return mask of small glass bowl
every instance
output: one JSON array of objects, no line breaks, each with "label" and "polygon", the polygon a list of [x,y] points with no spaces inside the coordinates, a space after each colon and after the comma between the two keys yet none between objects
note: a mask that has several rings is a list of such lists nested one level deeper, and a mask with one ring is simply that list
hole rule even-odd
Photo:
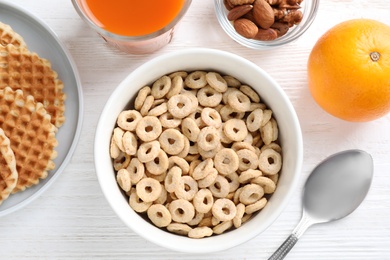
[{"label": "small glass bowl", "polygon": [[310,26],[314,20],[315,17],[318,10],[320,0],[304,0],[301,4],[301,10],[303,14],[303,18],[301,22],[297,25],[293,26],[286,34],[274,40],[270,41],[263,41],[251,39],[246,38],[237,33],[233,26],[233,23],[227,19],[228,10],[226,9],[224,4],[224,0],[214,0],[215,11],[216,15],[219,22],[225,32],[234,40],[240,44],[247,47],[260,50],[273,48],[282,46],[289,43],[294,41],[300,37]]},{"label": "small glass bowl", "polygon": [[182,8],[178,15],[167,25],[163,28],[155,32],[148,34],[140,36],[133,36],[119,35],[108,31],[97,25],[88,15],[89,12],[82,0],[71,0],[75,9],[81,18],[104,39],[108,44],[113,46],[124,52],[134,54],[142,54],[151,53],[163,47],[169,43],[172,39],[175,27],[178,23],[183,17],[187,11],[192,1],[193,0],[185,0]]}]

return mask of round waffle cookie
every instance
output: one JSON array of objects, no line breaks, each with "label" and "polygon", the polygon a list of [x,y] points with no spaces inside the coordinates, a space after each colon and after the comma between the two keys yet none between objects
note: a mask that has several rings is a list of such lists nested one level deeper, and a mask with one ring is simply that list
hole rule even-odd
[{"label": "round waffle cookie", "polygon": [[25,95],[32,95],[36,101],[41,103],[51,116],[51,121],[56,127],[60,127],[64,122],[65,118],[64,114],[65,108],[65,94],[63,91],[63,83],[59,80],[56,72],[52,69],[49,61],[40,57],[35,53],[31,52],[24,48],[18,48],[11,44],[5,45],[7,46],[0,45],[0,89],[3,89],[8,86],[14,90],[21,89]]},{"label": "round waffle cookie", "polygon": [[27,48],[27,46],[25,42],[24,41],[23,37],[18,34],[7,24],[0,22],[0,44],[2,45],[6,45],[11,44],[17,47],[22,47]]},{"label": "round waffle cookie", "polygon": [[0,205],[9,196],[14,189],[17,183],[18,178],[18,174],[16,168],[16,162],[14,154],[10,146],[10,141],[1,128],[0,129]]},{"label": "round waffle cookie", "polygon": [[18,90],[14,91],[9,87],[0,90],[0,128],[2,128],[5,134],[10,140],[11,148],[15,154],[16,164],[16,169],[18,173],[18,181],[12,193],[24,190],[28,187],[38,183],[40,179],[46,178],[49,170],[56,168],[53,159],[58,155],[54,149],[58,143],[55,137],[57,129],[50,121],[50,116],[41,103],[35,101],[31,95],[24,95],[22,90]]}]

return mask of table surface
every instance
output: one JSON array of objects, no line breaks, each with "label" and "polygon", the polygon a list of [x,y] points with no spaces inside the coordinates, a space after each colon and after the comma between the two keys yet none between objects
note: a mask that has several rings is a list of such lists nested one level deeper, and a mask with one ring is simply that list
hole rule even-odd
[{"label": "table surface", "polygon": [[[71,53],[80,73],[84,98],[84,121],[80,139],[72,160],[53,185],[29,205],[0,219],[0,259],[238,259],[267,259],[291,232],[301,217],[301,194],[304,181],[316,164],[331,154],[342,150],[356,148],[365,150],[373,156],[375,168],[374,179],[367,197],[357,210],[346,218],[332,223],[313,226],[307,231],[289,254],[287,259],[390,259],[390,168],[390,115],[368,123],[349,123],[335,118],[322,111],[311,97],[307,87],[306,62],[311,49],[319,37],[328,29],[338,23],[351,18],[372,18],[390,24],[390,1],[376,0],[322,0],[317,16],[311,27],[298,41],[278,49],[266,51],[257,51],[243,47],[229,38],[220,27],[214,14],[213,1],[195,0],[178,28],[171,43],[159,51],[149,55],[133,55],[125,54],[110,47],[80,19],[69,0],[11,0],[15,4],[22,6],[40,18],[51,27]],[[295,108],[303,131],[304,151],[304,160],[300,182],[287,207],[275,222],[264,232],[248,242],[226,251],[204,255],[178,253],[157,246],[140,237],[124,225],[109,206],[100,189],[94,169],[93,150],[94,135],[99,115],[109,96],[118,84],[138,66],[159,55],[190,47],[206,47],[219,49],[235,53],[253,62],[270,74],[282,86]]]}]

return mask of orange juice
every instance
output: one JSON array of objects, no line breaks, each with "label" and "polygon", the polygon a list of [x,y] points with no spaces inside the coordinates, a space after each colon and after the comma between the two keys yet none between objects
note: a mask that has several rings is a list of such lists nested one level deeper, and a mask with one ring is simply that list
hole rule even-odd
[{"label": "orange juice", "polygon": [[119,35],[130,36],[137,36],[146,35],[157,31],[163,28],[173,21],[175,17],[179,14],[184,4],[185,0],[104,0],[82,0],[85,10],[90,19],[97,25],[105,30]]}]

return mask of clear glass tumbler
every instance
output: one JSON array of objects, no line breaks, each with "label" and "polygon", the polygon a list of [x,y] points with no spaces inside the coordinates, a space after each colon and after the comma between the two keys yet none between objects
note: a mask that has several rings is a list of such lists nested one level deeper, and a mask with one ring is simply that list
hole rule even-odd
[{"label": "clear glass tumbler", "polygon": [[113,46],[124,52],[134,54],[142,54],[151,53],[163,47],[169,43],[172,39],[174,32],[175,27],[178,23],[183,17],[187,11],[192,1],[193,0],[185,0],[181,10],[175,18],[168,24],[163,28],[159,30],[152,33],[140,36],[129,36],[116,34],[106,30],[95,23],[88,15],[88,10],[83,0],[72,0],[72,3],[75,9],[81,18],[103,38],[108,44]]}]

